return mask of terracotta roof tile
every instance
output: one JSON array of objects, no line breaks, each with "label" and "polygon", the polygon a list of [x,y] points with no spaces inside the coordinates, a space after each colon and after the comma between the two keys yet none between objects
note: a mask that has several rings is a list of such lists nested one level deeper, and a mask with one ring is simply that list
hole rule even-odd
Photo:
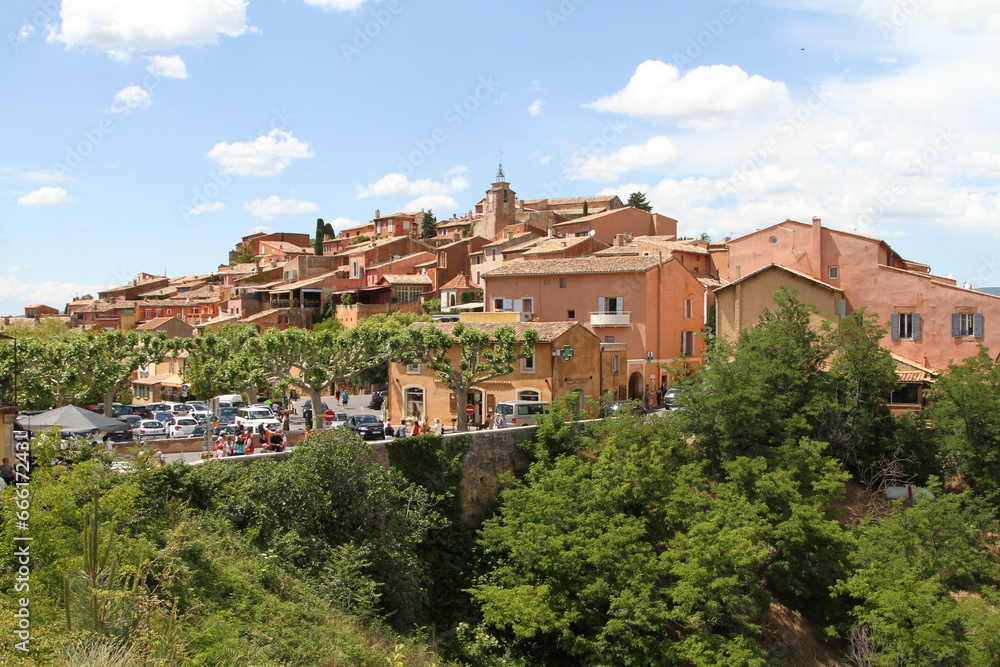
[{"label": "terracotta roof tile", "polygon": [[542,260],[518,260],[509,262],[484,274],[483,277],[523,276],[544,275],[607,273],[630,273],[645,272],[660,264],[660,258],[651,256],[592,256],[588,257]]}]

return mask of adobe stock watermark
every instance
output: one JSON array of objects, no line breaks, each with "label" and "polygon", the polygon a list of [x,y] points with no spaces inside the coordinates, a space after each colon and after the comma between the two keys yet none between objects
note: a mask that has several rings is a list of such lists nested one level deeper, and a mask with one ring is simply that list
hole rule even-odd
[{"label": "adobe stock watermark", "polygon": [[403,7],[399,0],[390,0],[386,4],[371,12],[369,20],[362,26],[355,27],[354,34],[350,42],[342,41],[338,46],[347,63],[351,63],[355,57],[360,56],[362,52],[370,46],[403,10]]},{"label": "adobe stock watermark", "polygon": [[928,0],[904,0],[901,2],[894,4],[891,10],[885,18],[881,19],[877,22],[877,26],[882,36],[885,40],[889,40],[895,33],[905,26],[916,13],[917,13]]},{"label": "adobe stock watermark", "polygon": [[723,194],[731,194],[747,185],[752,174],[763,168],[777,154],[783,143],[795,135],[797,131],[810,122],[833,96],[833,91],[825,86],[812,87],[809,97],[805,101],[786,113],[774,125],[774,134],[768,137],[758,146],[747,150],[748,158],[738,165],[728,179],[719,182],[718,187]]},{"label": "adobe stock watermark", "polygon": [[[209,176],[206,182],[193,190],[191,198],[187,203],[178,204],[178,212],[185,223],[190,223],[192,218],[198,215],[197,211],[203,211],[215,202],[222,192],[227,189],[232,182],[232,174],[220,167]],[[256,133],[250,138],[250,142],[257,138],[268,134],[274,130],[286,130],[294,116],[285,109],[278,110],[274,109],[266,127]],[[251,154],[242,157],[252,157]]]},{"label": "adobe stock watermark", "polygon": [[901,175],[875,196],[875,202],[858,215],[857,221],[858,225],[870,225],[874,223],[875,219],[888,211],[908,189],[911,184],[928,171],[940,160],[941,156],[952,148],[954,144],[960,137],[952,128],[939,129],[933,141],[913,160],[903,169]]},{"label": "adobe stock watermark", "polygon": [[423,165],[449,137],[449,130],[454,131],[461,127],[481,106],[485,102],[491,98],[501,85],[491,74],[478,77],[476,85],[471,93],[445,110],[442,116],[442,125],[435,128],[426,135],[413,141],[414,148],[404,155],[400,155],[396,171],[408,177],[417,168]]},{"label": "adobe stock watermark", "polygon": [[[83,164],[85,160],[97,150],[110,135],[114,133],[118,126],[114,118],[104,117],[96,125],[81,132],[80,139],[74,143],[67,145],[62,159],[52,163],[52,170],[61,176],[68,176]],[[147,72],[141,81],[140,87],[147,93],[153,93],[162,83],[166,78],[152,72]],[[126,108],[116,114],[122,119],[129,118],[136,110]]]},{"label": "adobe stock watermark", "polygon": [[561,0],[555,8],[546,10],[545,15],[546,20],[551,30],[556,30],[559,24],[566,22],[577,10],[581,6],[588,0]]},{"label": "adobe stock watermark", "polygon": [[566,184],[574,179],[573,166],[585,164],[590,159],[600,157],[606,153],[609,146],[615,142],[627,128],[627,124],[618,120],[611,119],[604,124],[599,135],[584,145],[577,148],[572,154],[556,180],[543,183],[543,192],[536,198],[541,199],[559,197],[562,193]]},{"label": "adobe stock watermark", "polygon": [[41,0],[38,4],[38,10],[32,13],[30,17],[22,15],[21,24],[17,32],[8,32],[7,37],[9,45],[14,53],[18,53],[23,45],[29,42],[40,31],[46,30],[54,18],[59,15],[60,7],[60,0]]},{"label": "adobe stock watermark", "polygon": [[30,652],[31,632],[31,601],[29,596],[31,585],[31,557],[30,544],[33,538],[30,534],[30,508],[31,502],[30,475],[30,441],[16,441],[14,448],[14,492],[13,511],[14,527],[18,533],[13,536],[14,546],[13,555],[16,565],[13,592],[23,597],[13,598],[14,635],[18,640],[14,645],[17,650],[26,654]]},{"label": "adobe stock watermark", "polygon": [[678,67],[689,67],[699,58],[721,37],[728,27],[736,22],[740,14],[751,6],[750,0],[735,0],[732,4],[735,9],[723,9],[714,18],[702,21],[703,30],[688,38],[683,51],[674,51],[671,57],[671,62]]}]

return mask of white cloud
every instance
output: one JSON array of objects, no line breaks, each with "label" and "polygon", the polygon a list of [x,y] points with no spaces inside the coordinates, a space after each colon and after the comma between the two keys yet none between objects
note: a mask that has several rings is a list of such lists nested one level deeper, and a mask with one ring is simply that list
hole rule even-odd
[{"label": "white cloud", "polygon": [[652,120],[676,123],[681,127],[703,130],[719,128],[745,120],[748,114],[753,114],[785,104],[789,101],[789,92],[784,83],[772,81],[759,75],[751,76],[737,66],[714,65],[697,67],[682,75],[676,66],[659,61],[649,60],[640,64],[624,89],[612,95],[598,99],[586,106],[597,110],[620,113]]},{"label": "white cloud", "polygon": [[879,57],[877,60],[878,63],[883,64],[895,64],[899,62],[897,57]]},{"label": "white cloud", "polygon": [[257,199],[244,202],[243,207],[245,211],[263,220],[269,220],[279,217],[285,217],[317,211],[319,207],[318,203],[302,201],[292,198],[282,200],[276,194],[264,199]]},{"label": "white cloud", "polygon": [[65,189],[58,187],[44,186],[22,196],[17,199],[18,204],[24,206],[32,206],[62,204],[70,202],[74,200]]},{"label": "white cloud", "polygon": [[445,174],[452,177],[445,182],[434,181],[430,179],[422,179],[415,181],[410,181],[406,175],[396,172],[388,174],[372,184],[364,186],[356,186],[356,197],[361,198],[376,196],[407,195],[445,195],[466,189],[469,185],[468,180],[463,176],[455,174],[454,168]]},{"label": "white cloud", "polygon": [[27,265],[13,265],[8,267],[8,271],[10,272],[14,272],[31,268]]},{"label": "white cloud", "polygon": [[159,77],[174,79],[187,79],[188,75],[185,63],[181,57],[176,55],[166,56],[158,56],[149,57],[146,70],[152,74]]},{"label": "white cloud", "polygon": [[458,202],[453,198],[446,195],[427,195],[416,198],[403,206],[404,210],[410,212],[421,210],[435,210],[439,212],[450,212],[458,209]]},{"label": "white cloud", "polygon": [[36,31],[35,25],[26,24],[21,26],[17,33],[19,38],[23,40],[27,39],[34,35]]},{"label": "white cloud", "polygon": [[50,39],[64,43],[68,46],[89,46],[103,50],[114,56],[126,58],[135,50],[169,50],[180,46],[217,43],[219,35],[238,36],[251,29],[246,25],[246,0],[62,0],[60,12],[61,22],[52,32]]},{"label": "white cloud", "polygon": [[569,165],[567,170],[570,178],[597,181],[612,181],[624,172],[641,169],[663,169],[676,163],[682,153],[675,143],[664,135],[651,137],[645,144],[626,146],[607,156],[592,156],[588,158],[579,158],[576,162]]},{"label": "white cloud", "polygon": [[360,221],[349,219],[339,215],[337,218],[327,221],[335,231],[338,232],[343,229],[359,225]]},{"label": "white cloud", "polygon": [[200,204],[187,211],[187,215],[196,216],[224,208],[224,204],[221,202],[209,202],[211,203]]},{"label": "white cloud", "polygon": [[261,136],[249,142],[217,143],[206,155],[216,161],[221,171],[231,174],[242,176],[273,176],[281,173],[296,159],[311,159],[315,154],[309,149],[309,144],[294,137],[291,132],[274,129],[266,135]]},{"label": "white cloud", "polygon": [[352,11],[360,8],[367,0],[305,0],[306,4],[317,7],[326,11]]},{"label": "white cloud", "polygon": [[540,99],[536,99],[529,105],[528,110],[529,115],[534,116],[540,115],[545,102]]},{"label": "white cloud", "polygon": [[24,304],[43,303],[61,309],[76,296],[89,293],[94,294],[112,285],[85,285],[52,281],[48,281],[41,283],[31,283],[23,282],[13,276],[0,276],[0,293],[6,310],[12,313],[18,308],[23,309]]},{"label": "white cloud", "polygon": [[150,106],[152,102],[152,94],[144,89],[137,85],[130,85],[116,93],[113,103],[108,110],[114,113],[127,114],[132,112],[138,109]]}]

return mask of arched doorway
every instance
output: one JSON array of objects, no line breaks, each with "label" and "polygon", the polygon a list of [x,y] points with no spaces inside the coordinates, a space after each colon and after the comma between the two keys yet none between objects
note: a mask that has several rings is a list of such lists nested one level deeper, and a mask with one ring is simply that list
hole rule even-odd
[{"label": "arched doorway", "polygon": [[629,377],[628,388],[628,399],[643,399],[644,394],[643,375],[639,372],[632,372]]}]

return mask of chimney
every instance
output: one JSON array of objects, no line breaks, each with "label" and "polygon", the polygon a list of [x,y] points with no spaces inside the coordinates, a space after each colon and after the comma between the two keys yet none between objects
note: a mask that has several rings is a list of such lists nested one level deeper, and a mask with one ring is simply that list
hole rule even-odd
[{"label": "chimney", "polygon": [[379,208],[375,210],[374,218],[377,219],[381,217]]},{"label": "chimney", "polygon": [[818,217],[813,217],[811,231],[811,252],[812,274],[815,279],[823,281],[825,278],[822,274],[822,232],[821,219]]}]

